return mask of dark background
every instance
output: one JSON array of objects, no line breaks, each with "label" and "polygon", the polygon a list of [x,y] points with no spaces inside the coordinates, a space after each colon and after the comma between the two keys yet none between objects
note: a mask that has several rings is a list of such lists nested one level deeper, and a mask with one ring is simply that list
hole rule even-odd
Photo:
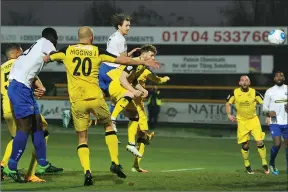
[{"label": "dark background", "polygon": [[[111,26],[110,21],[111,15],[115,13],[124,12],[132,16],[132,26],[204,26],[288,26],[288,1],[253,0],[247,1],[136,1],[113,1],[3,1],[1,9],[2,25],[19,26],[78,26],[82,25],[99,26]],[[220,45],[156,45],[161,55],[274,55],[274,71],[282,70],[284,73],[288,73],[287,60],[288,46],[277,47],[273,46],[230,45],[226,46]],[[172,78],[167,85],[210,85],[237,86],[239,78],[239,74],[167,74]],[[163,97],[175,98],[208,99],[225,99],[230,91],[194,90],[162,90]],[[39,76],[48,90],[47,93],[52,94],[49,90],[53,89],[55,83],[66,83],[66,77],[65,73],[42,72]],[[248,74],[252,82],[252,86],[269,86],[273,85],[273,74]],[[129,43],[128,48],[130,50],[138,46]],[[28,48],[31,44],[22,44],[24,49]],[[2,53],[5,48],[6,44],[1,44]],[[58,49],[66,45],[58,45]],[[105,44],[98,46],[105,48]],[[65,11],[65,17],[63,17],[63,11]],[[1,60],[5,60],[2,54]]]}]

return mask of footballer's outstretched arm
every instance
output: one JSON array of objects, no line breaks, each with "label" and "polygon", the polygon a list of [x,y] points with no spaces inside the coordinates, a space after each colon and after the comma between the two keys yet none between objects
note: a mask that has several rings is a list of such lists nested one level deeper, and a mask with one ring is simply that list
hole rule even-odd
[{"label": "footballer's outstretched arm", "polygon": [[234,91],[227,97],[226,102],[225,108],[226,112],[226,113],[230,121],[231,120],[233,122],[237,121],[236,120],[236,119],[231,113],[231,105],[234,103],[235,99],[234,95]]},{"label": "footballer's outstretched arm", "polygon": [[159,62],[152,60],[145,61],[137,60],[132,59],[132,58],[121,55],[118,57],[104,50],[100,49],[99,50],[99,56],[103,62],[120,63],[118,64],[127,65],[144,65],[152,67],[159,68],[160,64]]},{"label": "footballer's outstretched arm", "polygon": [[165,83],[169,80],[171,79],[167,76],[161,77],[160,77],[156,75],[153,73],[152,73],[148,75],[147,78],[152,81],[159,84],[164,83]]},{"label": "footballer's outstretched arm", "polygon": [[131,85],[128,80],[129,74],[125,71],[124,70],[121,74],[120,78],[120,82],[123,87],[129,91],[133,93],[134,92],[136,91]]},{"label": "footballer's outstretched arm", "polygon": [[39,77],[37,75],[34,79],[34,84],[36,88],[44,88],[44,86]]},{"label": "footballer's outstretched arm", "polygon": [[264,99],[262,95],[262,94],[257,91],[256,92],[256,97],[255,98],[258,104],[263,104],[263,99]]},{"label": "footballer's outstretched arm", "polygon": [[149,92],[139,83],[135,85],[135,88],[143,93],[142,96],[144,98],[146,98],[148,96]]},{"label": "footballer's outstretched arm", "polygon": [[55,61],[62,61],[64,60],[66,55],[66,51],[67,47],[64,47],[64,48],[56,52],[52,51],[49,55],[44,56],[43,59],[44,62]]}]

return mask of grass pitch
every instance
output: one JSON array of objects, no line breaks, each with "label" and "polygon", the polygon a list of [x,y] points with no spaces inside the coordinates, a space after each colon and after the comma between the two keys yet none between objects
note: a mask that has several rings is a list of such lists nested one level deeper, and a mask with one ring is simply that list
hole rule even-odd
[{"label": "grass pitch", "polygon": [[[149,173],[134,173],[130,171],[133,162],[133,158],[131,154],[125,150],[125,144],[127,140],[127,135],[120,135],[120,139],[123,143],[119,145],[120,151],[120,161],[127,175],[127,179],[120,179],[113,175],[109,172],[110,160],[108,152],[102,132],[102,128],[90,128],[89,142],[92,173],[94,177],[94,186],[83,187],[84,176],[77,154],[77,138],[72,129],[60,129],[56,126],[50,126],[50,135],[48,145],[48,158],[51,163],[65,169],[62,174],[54,175],[46,175],[42,177],[48,182],[44,183],[35,183],[17,184],[9,178],[1,183],[1,191],[14,191],[18,190],[33,191],[39,190],[43,191],[50,190],[56,191],[61,190],[75,190],[79,191],[83,190],[138,191],[156,191],[171,190],[190,191],[195,190],[204,191],[287,191],[288,187],[284,149],[280,151],[276,162],[280,172],[280,176],[268,175],[264,175],[261,165],[261,160],[257,152],[257,148],[252,141],[250,151],[250,158],[251,164],[255,171],[255,175],[249,175],[245,172],[240,152],[240,146],[236,144],[236,139],[214,138],[198,138],[191,135],[191,130],[176,127],[172,128],[175,134],[167,134],[167,129],[160,129],[156,130],[156,135],[151,145],[146,147],[145,154],[141,163],[141,166],[149,171]],[[26,150],[19,164],[19,168],[28,168],[32,146],[30,139]],[[6,125],[2,125],[2,131],[1,150],[3,152],[10,137],[6,129]],[[265,141],[267,149],[267,155],[269,158],[269,150],[271,146],[271,141]],[[126,133],[126,129],[120,129],[119,133]],[[183,133],[181,138],[181,134],[176,134],[177,130]],[[173,135],[178,137],[167,137]]]}]

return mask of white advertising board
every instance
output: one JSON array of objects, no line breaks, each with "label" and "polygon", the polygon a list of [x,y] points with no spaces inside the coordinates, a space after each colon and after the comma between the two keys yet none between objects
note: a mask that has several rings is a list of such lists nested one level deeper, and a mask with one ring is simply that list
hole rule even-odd
[{"label": "white advertising board", "polygon": [[[283,29],[287,35],[287,26],[276,26],[274,27],[132,27],[129,34],[126,38],[128,44],[142,44],[151,43],[157,45],[169,44],[182,45],[260,45],[269,45],[267,39],[269,32],[275,29]],[[40,26],[1,26],[1,43],[33,43],[39,38],[44,27]],[[78,42],[77,34],[79,27],[68,27],[54,26],[59,35],[59,44],[72,44]],[[95,33],[95,39],[94,43],[99,44],[106,44],[109,37],[114,31],[114,27],[92,27]]]},{"label": "white advertising board", "polygon": [[[225,103],[221,104],[213,103],[184,103],[168,102],[164,102],[161,107],[161,111],[159,115],[159,122],[182,123],[193,123],[216,124],[233,124],[227,118],[225,111]],[[43,114],[46,119],[61,119],[63,110],[70,109],[70,101],[65,101],[43,100],[39,100],[38,102],[40,109],[41,113]],[[257,113],[260,118],[260,120],[263,125],[265,124],[265,117],[262,112],[262,108],[259,104],[257,107]],[[128,121],[121,113],[118,118],[119,121]],[[236,109],[232,106],[232,114],[236,114]]]},{"label": "white advertising board", "polygon": [[268,73],[268,74],[273,72],[273,62],[274,64],[273,56],[267,55],[257,56],[243,56],[207,55],[198,56],[188,55],[183,56],[158,56],[157,59],[161,63],[161,67],[157,69],[151,69],[156,73],[163,73],[170,74],[168,73],[179,74],[236,74],[259,73]]},{"label": "white advertising board", "polygon": [[[159,55],[161,56],[157,56],[157,60],[161,63],[161,67],[158,69],[152,69],[155,73],[178,74],[236,74],[259,73],[268,74],[273,72],[273,62],[274,64],[273,56],[269,55],[243,56],[207,55],[197,56],[199,55],[169,56],[163,56]],[[65,72],[65,66],[61,63],[53,62],[45,65],[42,71],[45,72]]]}]

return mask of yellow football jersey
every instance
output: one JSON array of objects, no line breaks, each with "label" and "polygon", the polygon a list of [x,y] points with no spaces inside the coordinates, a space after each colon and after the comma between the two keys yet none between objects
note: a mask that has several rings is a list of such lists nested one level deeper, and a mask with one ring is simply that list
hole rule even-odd
[{"label": "yellow football jersey", "polygon": [[117,68],[113,69],[108,72],[107,73],[107,74],[111,79],[115,81],[116,80],[120,81],[119,80],[119,79],[122,73],[126,66],[127,65],[121,65]]},{"label": "yellow football jersey", "polygon": [[[118,82],[123,71],[127,72],[129,74],[128,81],[128,82],[133,83],[137,80],[140,75],[146,70],[148,70],[146,66],[144,65],[132,65],[134,66],[121,65],[121,66],[115,69],[113,69],[106,74],[113,80],[117,80]],[[139,57],[135,57],[134,60],[140,60],[140,58]]]},{"label": "yellow football jersey", "polygon": [[98,80],[99,69],[102,62],[108,62],[115,63],[117,56],[111,54],[105,51],[100,49],[96,45],[81,44],[71,45],[62,49],[56,53],[50,55],[51,61],[60,60],[64,63],[66,69],[68,85],[68,90],[71,103],[72,102],[80,101],[99,98],[103,97],[102,91],[99,86],[99,78]]},{"label": "yellow football jersey", "polygon": [[5,99],[9,99],[8,97],[7,90],[9,83],[8,76],[9,78],[10,71],[14,62],[17,59],[10,59],[12,60],[8,60],[8,61],[1,65],[1,92],[3,100]]},{"label": "yellow football jersey", "polygon": [[[149,80],[155,83],[162,83],[165,78],[159,77],[151,71],[147,69],[145,69],[143,73],[138,77],[138,83],[143,87],[145,87],[145,84],[147,80]],[[164,82],[166,82],[165,80]]]},{"label": "yellow football jersey", "polygon": [[227,101],[227,102],[231,104],[235,104],[235,105],[237,112],[237,119],[242,120],[255,118],[253,117],[257,116],[256,109],[256,107],[257,103],[262,104],[263,104],[263,96],[253,88],[249,88],[247,92],[242,91],[241,88],[237,88],[228,96]]}]

